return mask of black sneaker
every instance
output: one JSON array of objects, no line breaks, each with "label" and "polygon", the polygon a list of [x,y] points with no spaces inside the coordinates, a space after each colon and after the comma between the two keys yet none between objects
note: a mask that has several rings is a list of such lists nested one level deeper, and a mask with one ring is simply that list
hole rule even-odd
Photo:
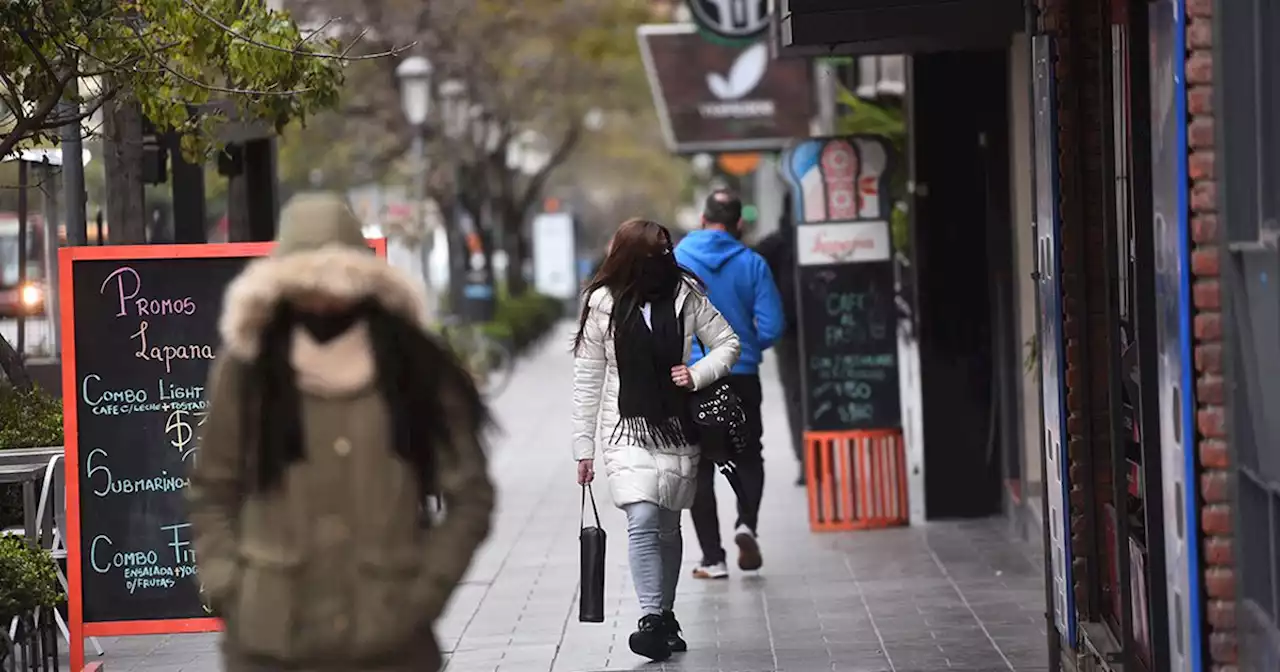
[{"label": "black sneaker", "polygon": [[662,615],[662,621],[666,636],[666,640],[669,649],[673,652],[685,652],[689,649],[687,643],[681,636],[681,628],[672,611],[664,611]]},{"label": "black sneaker", "polygon": [[638,655],[648,658],[653,661],[662,661],[668,659],[671,654],[671,648],[668,643],[665,624],[662,616],[654,614],[647,614],[639,620],[637,631],[631,634],[629,644],[632,651]]}]

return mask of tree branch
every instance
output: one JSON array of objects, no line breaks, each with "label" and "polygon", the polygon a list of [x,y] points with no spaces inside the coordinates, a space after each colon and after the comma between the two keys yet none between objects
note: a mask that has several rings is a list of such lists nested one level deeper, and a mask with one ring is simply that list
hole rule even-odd
[{"label": "tree branch", "polygon": [[554,170],[567,160],[581,140],[583,133],[583,124],[580,119],[572,123],[558,146],[553,152],[544,166],[531,177],[524,190],[517,202],[519,208],[518,213],[521,218],[527,213],[541,193]]},{"label": "tree branch", "polygon": [[42,67],[55,82],[60,77],[40,50],[31,40],[27,30],[19,30],[17,32],[21,40],[31,52]]},{"label": "tree branch", "polygon": [[307,93],[313,89],[307,88],[282,91],[262,91],[218,86],[197,80],[183,73],[169,65],[166,60],[159,57],[147,44],[147,37],[135,26],[131,26],[132,30],[140,42],[151,57],[160,67],[164,71],[191,85],[211,91],[233,95],[256,96],[291,96]]},{"label": "tree branch", "polygon": [[349,53],[356,43],[367,33],[367,29],[340,54],[332,54],[321,52],[311,52],[290,48],[276,46],[253,39],[239,32],[211,15],[202,7],[192,0],[184,0],[184,4],[199,16],[233,37],[253,46],[264,49],[289,54],[317,58],[348,61],[377,59],[400,54],[416,45],[416,42],[379,53],[359,56],[350,56]]},{"label": "tree branch", "polygon": [[2,69],[0,69],[0,84],[3,84],[5,92],[12,95],[12,100],[7,99],[0,95],[0,99],[8,110],[14,117],[17,122],[21,122],[26,116],[22,109],[22,101],[17,88],[10,76]]},{"label": "tree branch", "polygon": [[40,129],[40,124],[51,112],[61,99],[64,90],[73,73],[69,73],[56,80],[55,91],[47,96],[25,119],[19,120],[11,131],[0,140],[0,157],[6,157],[20,141],[31,133]]},{"label": "tree branch", "polygon": [[320,26],[312,31],[300,41],[299,46],[305,44],[313,38],[321,34],[326,30],[336,21],[337,17],[330,17]]}]

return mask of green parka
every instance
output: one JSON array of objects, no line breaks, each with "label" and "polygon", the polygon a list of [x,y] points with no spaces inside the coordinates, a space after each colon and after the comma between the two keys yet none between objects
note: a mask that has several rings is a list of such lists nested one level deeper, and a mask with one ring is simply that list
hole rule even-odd
[{"label": "green parka", "polygon": [[360,324],[327,344],[317,343],[300,330],[294,334],[291,362],[298,375],[304,458],[286,468],[279,487],[262,492],[249,481],[245,451],[254,451],[254,438],[242,436],[240,391],[257,352],[260,333],[279,301],[314,294],[348,300],[376,299],[383,307],[426,327],[426,312],[420,287],[368,251],[351,212],[337,199],[315,196],[297,200],[283,213],[280,246],[271,258],[253,262],[228,290],[220,323],[223,346],[214,367],[201,450],[188,493],[202,589],[209,604],[225,622],[224,655],[228,672],[358,672],[436,672],[442,659],[431,628],[488,532],[494,496],[479,438],[460,415],[468,411],[446,398],[444,403],[460,420],[449,444],[436,446],[436,489],[443,496],[446,514],[427,529],[419,525],[421,499],[413,469],[393,449],[389,410],[377,388],[367,326]]}]

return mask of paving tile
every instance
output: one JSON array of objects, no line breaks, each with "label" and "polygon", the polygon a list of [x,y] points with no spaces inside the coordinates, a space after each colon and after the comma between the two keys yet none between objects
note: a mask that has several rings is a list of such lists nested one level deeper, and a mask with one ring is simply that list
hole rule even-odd
[{"label": "paving tile", "polygon": [[[579,501],[568,452],[572,364],[565,348],[567,330],[537,353],[522,359],[513,384],[494,404],[506,434],[496,442],[491,462],[500,494],[494,530],[436,628],[450,672],[611,672],[640,669],[650,672],[1040,672],[1047,668],[1041,557],[1035,548],[1008,541],[1004,521],[965,521],[847,534],[812,534],[808,529],[804,492],[790,484],[795,462],[788,452],[780,391],[771,365],[764,369],[767,461],[772,470],[762,511],[761,540],[766,566],[753,576],[734,571],[728,581],[700,582],[687,575],[700,555],[691,523],[684,524],[684,571],[676,608],[692,650],[661,664],[647,664],[628,650],[627,640],[638,616],[627,564],[624,517],[608,501],[607,487],[597,488],[603,523],[608,533],[605,623],[587,624],[577,622],[578,551],[575,530]],[[216,672],[220,666],[217,634],[103,639],[109,672]],[[723,516],[733,495],[721,482]],[[722,533],[731,541],[728,519]]]}]

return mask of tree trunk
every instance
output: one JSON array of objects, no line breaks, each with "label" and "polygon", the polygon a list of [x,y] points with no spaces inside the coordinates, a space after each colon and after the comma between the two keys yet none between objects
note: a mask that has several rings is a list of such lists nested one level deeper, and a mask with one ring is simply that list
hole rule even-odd
[{"label": "tree trunk", "polygon": [[504,236],[503,245],[507,258],[507,265],[505,275],[505,280],[510,296],[520,296],[529,290],[524,270],[524,266],[529,254],[528,244],[522,226],[512,223],[518,221],[509,217],[502,224],[506,227]]},{"label": "tree trunk", "polygon": [[136,102],[128,98],[118,98],[103,106],[104,159],[106,178],[106,209],[110,244],[142,244],[147,243],[143,177],[143,158],[142,115]]},{"label": "tree trunk", "polygon": [[0,369],[11,386],[22,391],[29,391],[33,389],[33,383],[21,357],[3,335],[0,335]]}]

